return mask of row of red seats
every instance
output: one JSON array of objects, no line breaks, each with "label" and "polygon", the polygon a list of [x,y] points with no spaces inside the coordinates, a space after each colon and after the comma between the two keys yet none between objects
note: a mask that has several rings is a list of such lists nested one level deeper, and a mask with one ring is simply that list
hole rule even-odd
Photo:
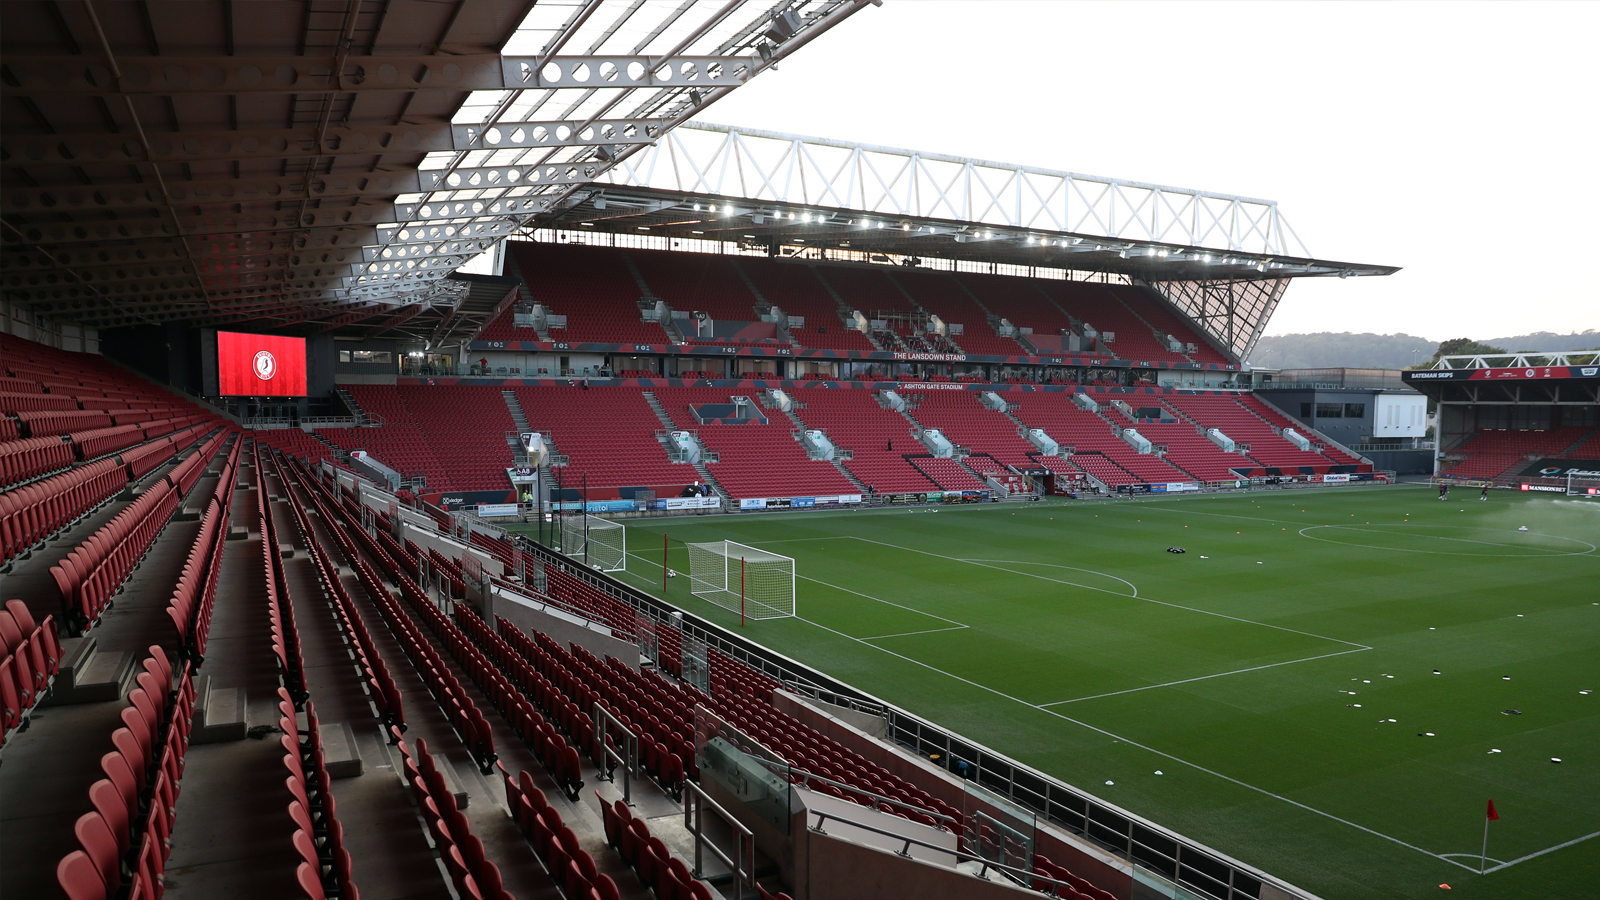
[{"label": "row of red seats", "polygon": [[289,774],[285,783],[292,797],[287,810],[296,827],[292,840],[301,861],[297,869],[297,880],[308,900],[325,900],[330,896],[351,900],[359,900],[359,892],[353,882],[351,857],[345,846],[343,827],[337,818],[335,801],[320,732],[320,724],[313,702],[305,702],[306,729],[300,730],[293,702],[287,690],[280,689],[279,728],[284,733],[280,741],[284,750],[283,763]]},{"label": "row of red seats", "polygon": [[[406,725],[400,692],[375,644],[363,619],[340,579],[338,568],[316,537],[315,532],[298,494],[290,490],[291,508],[304,541],[317,568],[325,593],[333,602],[336,617],[359,665],[369,696],[385,726],[406,730]],[[306,486],[305,480],[293,465],[279,465],[280,476],[302,488],[316,506],[325,523],[333,521],[320,495]],[[355,558],[355,549],[341,529],[330,527],[330,531],[341,544],[348,558]]]},{"label": "row of red seats", "polygon": [[484,657],[495,669],[493,674],[514,690],[501,707],[502,714],[544,765],[558,785],[570,798],[576,800],[582,784],[579,750],[567,744],[563,731],[601,765],[604,759],[595,753],[595,727],[585,708],[576,703],[519,648],[491,630],[478,616],[463,612],[458,606],[457,622],[463,634],[475,642]]},{"label": "row of red seats", "polygon": [[126,469],[109,458],[0,494],[0,560],[8,560],[65,527],[125,487],[128,482]]},{"label": "row of red seats", "polygon": [[290,594],[287,587],[276,525],[267,500],[267,492],[259,455],[256,450],[255,478],[257,489],[257,512],[264,566],[273,652],[279,666],[281,679],[297,706],[304,704],[309,696],[299,633]]},{"label": "row of red seats", "polygon": [[[412,618],[387,590],[377,572],[367,560],[358,556],[352,562],[357,575],[400,643],[403,650],[483,771],[492,769],[495,756],[492,734],[489,724],[464,690],[443,659]],[[438,611],[410,578],[401,573],[369,537],[365,549],[371,557],[385,562],[392,578],[401,586],[402,594],[413,607]],[[348,530],[358,535],[365,535],[359,524],[347,522]]]},{"label": "row of red seats", "polygon": [[175,456],[176,445],[172,438],[158,438],[120,454],[120,458],[127,469],[130,482],[137,481]]},{"label": "row of red seats", "polygon": [[123,423],[116,422],[111,415],[103,411],[23,411],[16,414],[18,425],[27,436],[40,436],[64,434]]},{"label": "row of red seats", "polygon": [[75,460],[73,445],[55,436],[35,437],[0,443],[0,488],[8,487],[35,477],[70,467]]},{"label": "row of red seats", "polygon": [[4,701],[0,713],[0,747],[4,746],[13,732],[25,725],[32,711],[48,692],[58,671],[62,655],[54,617],[46,616],[43,622],[37,625],[25,603],[19,599],[12,599],[0,613],[0,645],[4,652],[4,662],[0,664],[0,700]]},{"label": "row of red seats", "polygon": [[1034,880],[1034,889],[1049,896],[1073,900],[1116,900],[1115,895],[1096,886],[1067,869],[1054,863],[1043,855],[1034,855],[1035,872],[1053,881]]},{"label": "row of red seats", "polygon": [[592,857],[579,846],[576,836],[564,822],[558,810],[550,806],[543,791],[538,788],[527,771],[521,772],[516,780],[509,773],[501,771],[511,816],[568,898],[575,900],[618,900],[620,893],[616,884],[607,874],[599,873]]},{"label": "row of red seats", "polygon": [[[619,800],[608,806],[596,791],[608,842],[634,870],[641,883],[654,890],[658,900],[711,900],[715,896],[708,885],[696,879],[682,859],[672,855],[660,838],[652,835],[644,818],[633,816],[626,803]],[[735,873],[734,877],[742,881],[743,873]],[[743,884],[736,886],[741,894]]]},{"label": "row of red seats", "polygon": [[[114,751],[102,757],[101,766],[106,776],[89,787],[89,799],[95,810],[78,819],[74,829],[81,848],[65,856],[57,866],[57,881],[68,900],[105,900],[119,896],[131,900],[159,900],[163,890],[163,873],[171,851],[170,841],[188,746],[196,697],[189,664],[185,663],[174,691],[172,666],[159,646],[151,646],[121,716],[122,726],[111,734]],[[125,879],[130,882],[126,892],[121,891]]]},{"label": "row of red seats", "polygon": [[77,410],[81,408],[77,399],[69,395],[25,392],[0,391],[0,413],[9,414],[26,411],[65,410]]},{"label": "row of red seats", "polygon": [[93,626],[179,506],[183,497],[166,478],[157,482],[66,555],[49,570],[58,588],[63,610],[75,634],[82,634]]},{"label": "row of red seats", "polygon": [[68,436],[80,459],[87,460],[107,454],[116,452],[138,444],[147,438],[142,428],[134,424],[120,424],[112,427],[72,433]]},{"label": "row of red seats", "polygon": [[425,741],[418,740],[415,756],[403,740],[397,738],[396,743],[402,755],[403,774],[417,804],[421,809],[431,837],[462,900],[515,900],[509,891],[505,890],[498,868],[486,856],[482,842],[472,832],[466,817],[457,807],[454,796],[428,749]]},{"label": "row of red seats", "polygon": [[226,536],[227,508],[214,497],[209,504],[167,607],[166,614],[174,626],[181,651],[195,660],[203,660],[221,565],[222,550]]}]

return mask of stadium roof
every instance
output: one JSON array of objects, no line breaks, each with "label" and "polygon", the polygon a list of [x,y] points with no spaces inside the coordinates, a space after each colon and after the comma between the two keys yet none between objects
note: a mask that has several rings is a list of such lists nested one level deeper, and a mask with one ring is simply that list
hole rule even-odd
[{"label": "stadium roof", "polygon": [[12,0],[1,5],[0,164],[4,195],[0,281],[9,299],[43,316],[95,327],[170,321],[334,328],[406,317],[427,330],[457,302],[435,294],[443,277],[529,220],[863,7],[871,0],[686,0],[677,4],[606,0],[561,4],[528,0],[295,0],[161,2]]},{"label": "stadium roof", "polygon": [[805,246],[1120,273],[1151,281],[1389,275],[1398,267],[1314,259],[1274,201],[983,160],[690,121],[571,196],[570,207],[545,222],[562,227]]}]

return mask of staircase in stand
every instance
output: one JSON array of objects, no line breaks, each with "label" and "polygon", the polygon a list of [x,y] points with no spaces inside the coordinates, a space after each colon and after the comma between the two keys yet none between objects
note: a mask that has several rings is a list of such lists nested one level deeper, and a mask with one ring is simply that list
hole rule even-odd
[{"label": "staircase in stand", "polygon": [[[725,507],[732,507],[731,496],[710,471],[705,462],[719,460],[717,454],[704,446],[695,434],[694,439],[701,449],[701,461],[690,463],[698,474],[701,482],[713,489],[722,500]],[[674,423],[653,391],[644,391],[642,394],[666,432],[681,431],[681,427]],[[671,456],[675,448],[669,446],[665,433],[657,434],[658,442],[662,442],[663,450]]]}]

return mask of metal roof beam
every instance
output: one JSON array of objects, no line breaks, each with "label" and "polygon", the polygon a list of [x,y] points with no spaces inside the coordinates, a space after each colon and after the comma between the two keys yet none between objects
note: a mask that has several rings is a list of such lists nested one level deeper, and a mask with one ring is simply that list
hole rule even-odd
[{"label": "metal roof beam", "polygon": [[681,86],[707,89],[743,85],[761,64],[760,57],[733,55],[693,56],[589,55],[545,57],[473,54],[454,56],[349,56],[337,74],[327,59],[313,56],[119,56],[120,82],[97,57],[11,56],[5,61],[10,77],[0,88],[8,96],[61,95],[145,95],[415,92],[464,92],[480,90],[525,90],[662,88]]},{"label": "metal roof beam", "polygon": [[656,118],[598,120],[581,128],[563,120],[521,122],[486,128],[474,124],[456,125],[445,123],[294,128],[224,131],[147,132],[148,150],[128,134],[49,134],[5,135],[0,143],[7,162],[14,165],[41,166],[296,159],[512,149],[539,149],[607,145],[646,145],[661,138],[667,123]]},{"label": "metal roof beam", "polygon": [[[595,179],[601,168],[591,163],[462,167],[445,176],[444,170],[416,171],[342,172],[311,176],[300,174],[278,178],[250,177],[169,182],[167,188],[174,202],[182,207],[215,205],[297,203],[304,200],[371,199],[389,200],[398,194],[423,193],[439,190],[490,190],[585,184]],[[105,210],[162,208],[167,204],[156,185],[149,183],[101,183],[35,187],[5,187],[3,206],[6,213],[70,213]]]}]

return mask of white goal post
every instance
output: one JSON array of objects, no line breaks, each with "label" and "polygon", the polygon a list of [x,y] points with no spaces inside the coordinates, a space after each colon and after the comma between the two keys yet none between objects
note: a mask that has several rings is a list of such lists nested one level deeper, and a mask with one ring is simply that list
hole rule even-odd
[{"label": "white goal post", "polygon": [[1600,477],[1593,475],[1587,475],[1567,474],[1566,496],[1586,497],[1600,499]]},{"label": "white goal post", "polygon": [[698,597],[753,619],[791,617],[795,615],[795,564],[794,559],[730,541],[687,543],[690,566],[691,592]]},{"label": "white goal post", "polygon": [[626,571],[626,528],[621,524],[585,514],[562,517],[562,551],[568,556],[606,572]]}]

